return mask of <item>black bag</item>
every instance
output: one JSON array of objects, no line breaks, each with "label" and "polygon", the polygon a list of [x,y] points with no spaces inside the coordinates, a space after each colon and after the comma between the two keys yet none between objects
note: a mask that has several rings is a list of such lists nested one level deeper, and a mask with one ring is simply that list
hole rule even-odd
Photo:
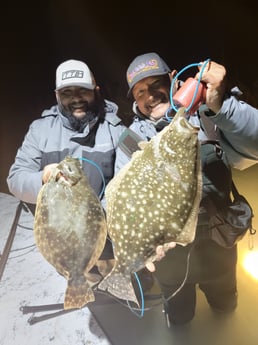
[{"label": "black bag", "polygon": [[210,218],[209,225],[210,236],[212,240],[213,240],[221,246],[227,248],[233,247],[239,241],[243,238],[248,231],[253,235],[256,231],[252,227],[253,210],[248,202],[244,196],[240,195],[233,181],[232,182],[232,193],[234,198],[231,204],[226,207],[215,215]]},{"label": "black bag", "polygon": [[[229,178],[231,177],[231,188],[233,200],[224,204],[223,207],[215,207],[215,211],[211,212],[208,228],[209,228],[209,237],[222,247],[229,248],[233,247],[237,242],[241,240],[249,230],[250,234],[254,235],[256,231],[252,226],[253,211],[246,198],[239,193],[234,183],[230,173]],[[202,127],[208,138],[207,143],[213,143],[214,145],[217,159],[223,161],[223,152],[218,140],[218,134],[211,120],[202,112],[199,112]],[[215,155],[210,161],[214,163],[216,162]],[[217,169],[212,167],[216,173]],[[224,177],[227,173],[224,170]]]}]

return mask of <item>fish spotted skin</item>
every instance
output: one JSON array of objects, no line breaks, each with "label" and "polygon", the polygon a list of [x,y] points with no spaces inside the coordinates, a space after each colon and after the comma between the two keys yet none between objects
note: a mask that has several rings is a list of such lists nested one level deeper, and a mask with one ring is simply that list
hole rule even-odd
[{"label": "fish spotted skin", "polygon": [[67,286],[64,301],[64,309],[79,308],[84,306],[89,302],[94,301],[95,297],[90,285],[85,276],[88,271],[93,267],[101,254],[105,245],[107,234],[107,226],[104,213],[100,202],[96,194],[89,184],[88,180],[81,168],[79,160],[68,156],[62,161],[58,165],[53,171],[48,182],[43,185],[39,193],[37,200],[34,223],[34,233],[36,245],[43,256],[67,281]]},{"label": "fish spotted skin", "polygon": [[180,108],[172,122],[148,142],[142,143],[142,149],[134,153],[130,162],[122,168],[107,186],[105,194],[107,202],[107,220],[108,230],[114,246],[114,252],[116,263],[112,271],[99,283],[98,288],[108,291],[116,297],[138,303],[131,281],[131,275],[145,266],[148,261],[156,261],[156,246],[174,241],[182,245],[186,245],[194,240],[202,188],[202,181],[198,135],[199,128],[192,126],[185,118],[185,108]]}]

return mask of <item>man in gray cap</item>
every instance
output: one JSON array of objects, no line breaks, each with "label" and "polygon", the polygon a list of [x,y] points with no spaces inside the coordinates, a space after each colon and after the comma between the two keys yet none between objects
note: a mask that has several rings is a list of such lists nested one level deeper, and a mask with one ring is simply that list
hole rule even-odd
[{"label": "man in gray cap", "polygon": [[[208,236],[209,223],[211,215],[207,206],[203,199],[200,205],[200,212],[195,241],[184,247],[179,245],[168,251],[163,259],[148,267],[158,279],[165,300],[164,305],[168,323],[183,324],[191,321],[195,314],[196,300],[196,284],[203,292],[212,310],[219,312],[231,312],[237,307],[237,285],[236,281],[237,245],[225,249]],[[202,80],[206,85],[206,106],[190,116],[186,114],[190,123],[200,127],[199,138],[201,142],[210,141],[203,118],[208,119],[219,130],[220,144],[224,151],[223,156],[217,156],[214,144],[202,145],[201,155],[203,170],[203,195],[215,205],[224,205],[226,201],[230,200],[230,189],[226,186],[231,186],[231,167],[242,169],[246,168],[258,162],[258,110],[237,99],[236,92],[225,92],[226,84],[226,71],[224,67],[210,60],[202,75]],[[171,81],[177,72],[170,69],[163,59],[154,52],[138,56],[132,61],[127,70],[126,76],[129,88],[128,96],[133,98],[133,104],[134,120],[130,127],[141,139],[147,141],[168,125],[169,121],[167,114],[174,116],[170,105]],[[121,167],[130,160],[130,150],[119,150],[118,154]],[[179,87],[179,81],[175,81],[173,95]],[[195,77],[197,79],[200,75],[198,71]],[[216,162],[216,169],[212,168]]]},{"label": "man in gray cap", "polygon": [[[128,68],[127,73],[127,81],[129,86],[128,97],[133,96],[132,91],[135,85],[143,80],[148,77],[154,80],[162,81],[166,87],[166,89],[170,89],[170,76],[175,75],[176,71],[172,72],[164,60],[155,53],[149,53],[147,54],[141,55],[135,58],[132,62]],[[148,117],[154,121],[158,117],[156,109],[160,113],[165,114],[166,110],[170,107],[169,98],[164,96],[161,102],[159,102],[159,110],[153,107],[151,112],[150,110]],[[156,87],[154,83],[151,88]],[[137,111],[136,107],[133,111]],[[148,112],[147,108],[144,112]]]}]

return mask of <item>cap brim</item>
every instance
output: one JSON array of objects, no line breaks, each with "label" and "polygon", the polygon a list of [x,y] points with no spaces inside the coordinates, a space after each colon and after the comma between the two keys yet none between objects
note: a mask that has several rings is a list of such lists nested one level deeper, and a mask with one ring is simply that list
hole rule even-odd
[{"label": "cap brim", "polygon": [[81,83],[69,83],[64,85],[63,85],[56,88],[55,91],[57,91],[64,88],[71,87],[82,87],[90,90],[94,90],[96,86],[91,84]]},{"label": "cap brim", "polygon": [[132,90],[135,85],[135,84],[144,79],[149,77],[169,74],[172,71],[167,71],[163,73],[159,72],[161,71],[155,73],[155,71],[151,72],[153,73],[149,73],[149,75],[143,77],[135,80],[133,84],[131,86],[127,93],[127,96],[128,98],[132,96]]}]

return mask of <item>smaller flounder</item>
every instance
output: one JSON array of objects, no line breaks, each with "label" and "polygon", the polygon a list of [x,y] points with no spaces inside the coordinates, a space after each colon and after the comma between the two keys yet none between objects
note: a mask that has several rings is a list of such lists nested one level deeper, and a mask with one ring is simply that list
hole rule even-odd
[{"label": "smaller flounder", "polygon": [[132,301],[138,303],[131,281],[131,275],[145,266],[147,262],[156,260],[155,249],[157,245],[163,245],[172,241],[185,245],[193,241],[198,217],[198,212],[202,187],[198,134],[199,128],[194,127],[185,119],[185,109],[181,107],[170,124],[148,142],[145,142],[142,148],[134,153],[130,162],[122,168],[116,176],[111,180],[106,189],[108,231],[114,246],[114,252],[116,263],[111,273],[104,278],[98,286],[101,290],[106,290],[118,298]]},{"label": "smaller flounder", "polygon": [[62,161],[57,166],[53,171],[48,182],[41,187],[37,200],[34,224],[34,232],[36,245],[43,256],[59,273],[67,279],[67,288],[65,294],[64,305],[64,309],[77,308],[81,308],[89,302],[96,300],[94,294],[85,276],[94,265],[103,251],[107,234],[107,227],[104,213],[99,199],[89,184],[88,180],[81,168],[79,160],[68,156]]}]

